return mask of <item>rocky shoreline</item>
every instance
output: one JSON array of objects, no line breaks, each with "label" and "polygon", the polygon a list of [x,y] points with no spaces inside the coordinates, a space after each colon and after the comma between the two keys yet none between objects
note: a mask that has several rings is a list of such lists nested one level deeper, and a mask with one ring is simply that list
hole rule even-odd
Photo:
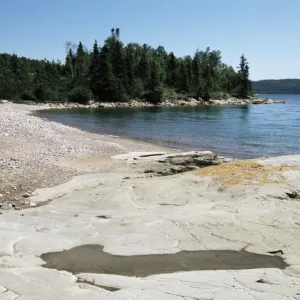
[{"label": "rocky shoreline", "polygon": [[[86,105],[75,103],[49,103],[37,104],[32,102],[29,104],[35,104],[43,107],[46,109],[51,108],[55,109],[76,108],[132,108],[155,107],[176,107],[189,106],[193,107],[198,106],[207,106],[214,105],[218,106],[233,105],[245,105],[274,104],[281,104],[286,102],[282,100],[265,99],[254,97],[250,97],[247,99],[241,99],[232,97],[226,100],[213,100],[205,101],[200,98],[199,99],[191,98],[186,97],[187,98],[180,99],[174,98],[176,99],[165,100],[158,104],[153,104],[149,102],[140,101],[132,100],[128,102],[92,102]],[[0,100],[0,103],[8,103],[8,100]]]},{"label": "rocky shoreline", "polygon": [[38,188],[43,188],[60,184],[69,180],[75,175],[99,172],[105,172],[114,167],[117,163],[111,163],[109,156],[131,151],[161,150],[165,148],[121,138],[85,132],[78,129],[40,118],[30,113],[44,108],[43,106],[16,104],[5,102],[0,106],[0,211],[11,209],[22,209],[33,205],[28,198]]},{"label": "rocky shoreline", "polygon": [[58,123],[45,120],[30,112],[45,109],[44,106],[17,104],[10,103],[5,101],[1,106],[0,125],[0,212],[12,209],[18,210],[36,206],[29,199],[36,189],[54,186],[70,180],[74,176],[80,174],[106,172],[122,164],[121,160],[110,160],[109,156],[121,154],[129,151],[141,151],[154,150],[163,151],[164,155],[157,162],[153,158],[140,162],[141,158],[136,161],[144,169],[145,173],[161,175],[170,175],[196,169],[202,165],[220,164],[224,162],[224,158],[219,158],[213,153],[199,153],[195,152],[183,153],[174,157],[170,154],[178,151],[142,142],[90,133]]},{"label": "rocky shoreline", "polygon": [[198,299],[232,299],[297,300],[300,294],[300,245],[298,237],[300,233],[300,155],[240,161],[226,159],[208,151],[181,153],[153,145],[120,138],[89,133],[35,116],[30,113],[43,107],[7,103],[1,105],[0,124],[0,242],[0,299],[83,299],[98,300],[155,299],[159,300]]},{"label": "rocky shoreline", "polygon": [[[0,162],[0,209],[19,209],[32,206],[28,198],[35,189],[56,185],[70,179],[75,175],[87,173],[99,172],[107,167],[102,165],[94,168],[86,167],[87,162],[99,162],[98,156],[114,155],[134,150],[143,151],[150,149],[163,149],[161,147],[121,138],[89,133],[57,123],[48,121],[31,114],[31,112],[44,109],[96,107],[100,104],[92,104],[88,106],[84,106],[77,104],[56,104],[34,105],[14,104],[2,99],[0,122],[0,147],[1,151]],[[172,159],[166,164],[158,163],[153,170],[153,165],[144,169],[149,173],[164,175],[170,175],[183,172],[197,168],[197,155],[189,153],[186,155],[182,154],[180,158]],[[100,107],[119,107],[116,103],[105,103]],[[197,106],[200,102],[194,99],[181,105],[193,104]],[[134,107],[139,107],[140,102],[125,103]],[[215,105],[224,105],[220,100],[215,100]],[[172,100],[171,104],[180,104],[179,100]],[[214,161],[220,161],[219,157],[215,157]],[[255,99],[260,103],[264,101]]]}]

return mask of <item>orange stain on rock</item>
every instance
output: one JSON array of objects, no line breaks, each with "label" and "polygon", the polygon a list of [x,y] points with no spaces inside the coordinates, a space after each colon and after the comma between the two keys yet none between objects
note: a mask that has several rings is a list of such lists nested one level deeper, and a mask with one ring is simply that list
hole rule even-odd
[{"label": "orange stain on rock", "polygon": [[282,174],[282,172],[290,170],[300,170],[300,166],[283,166],[265,165],[252,161],[240,161],[232,163],[202,168],[192,172],[195,174],[204,177],[211,177],[215,181],[227,186],[243,184],[257,185],[272,184],[284,181]]}]

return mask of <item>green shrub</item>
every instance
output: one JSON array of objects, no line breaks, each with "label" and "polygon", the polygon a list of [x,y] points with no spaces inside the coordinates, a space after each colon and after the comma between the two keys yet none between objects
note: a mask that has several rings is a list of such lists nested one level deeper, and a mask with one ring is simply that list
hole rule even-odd
[{"label": "green shrub", "polygon": [[20,96],[21,101],[22,100],[26,100],[35,101],[37,100],[34,94],[29,91],[27,91],[23,92]]},{"label": "green shrub", "polygon": [[92,97],[92,93],[90,89],[87,88],[82,86],[79,86],[74,88],[67,94],[68,100],[68,101],[81,104],[88,104]]},{"label": "green shrub", "polygon": [[153,104],[157,104],[162,102],[163,100],[163,90],[162,88],[158,88],[145,94],[145,97],[147,101]]},{"label": "green shrub", "polygon": [[211,93],[211,95],[212,99],[219,100],[226,100],[231,97],[230,96],[229,94],[224,92],[218,91],[219,92],[215,92]]}]

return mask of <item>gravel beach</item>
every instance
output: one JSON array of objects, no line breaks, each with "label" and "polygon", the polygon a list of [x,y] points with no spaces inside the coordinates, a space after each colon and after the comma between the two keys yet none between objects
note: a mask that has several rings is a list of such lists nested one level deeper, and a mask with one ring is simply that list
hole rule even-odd
[{"label": "gravel beach", "polygon": [[106,172],[122,162],[111,160],[109,156],[134,151],[158,151],[163,149],[154,145],[122,138],[89,133],[84,131],[40,118],[33,113],[38,110],[45,109],[44,105],[40,106],[6,103],[0,105],[0,203],[2,209],[30,207],[30,202],[25,199],[37,188],[49,187],[66,182],[75,175],[87,173]]}]

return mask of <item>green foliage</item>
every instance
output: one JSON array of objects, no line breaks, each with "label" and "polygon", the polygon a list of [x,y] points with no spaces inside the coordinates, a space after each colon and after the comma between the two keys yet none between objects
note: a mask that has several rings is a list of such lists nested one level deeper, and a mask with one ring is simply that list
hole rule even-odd
[{"label": "green foliage", "polygon": [[23,92],[20,96],[21,101],[22,100],[26,100],[35,101],[37,100],[36,96],[29,91],[27,91]]},{"label": "green foliage", "polygon": [[155,49],[146,44],[142,45],[136,43],[122,44],[120,28],[113,28],[110,35],[101,46],[95,40],[92,51],[88,51],[80,41],[77,46],[67,42],[65,63],[44,60],[40,61],[28,59],[7,54],[0,54],[0,98],[15,99],[23,99],[37,101],[70,101],[82,103],[86,103],[91,99],[98,101],[127,101],[131,99],[141,99],[155,103],[162,102],[164,91],[171,91],[183,94],[187,97],[201,97],[205,100],[235,94],[244,98],[252,93],[251,84],[249,77],[249,66],[244,56],[242,56],[238,73],[231,67],[222,63],[221,52],[208,48],[203,51],[197,50],[193,57],[187,56],[182,58],[178,57],[172,52],[168,53],[162,45]]},{"label": "green foliage", "polygon": [[228,100],[226,99],[230,98],[230,94],[224,92],[218,91],[219,92],[214,92],[211,94],[211,98],[215,100]]},{"label": "green foliage", "polygon": [[71,102],[83,104],[88,104],[92,97],[92,91],[87,88],[83,86],[79,86],[74,88],[68,93],[68,100]]},{"label": "green foliage", "polygon": [[151,103],[153,104],[157,104],[162,102],[163,100],[163,96],[164,92],[163,89],[158,87],[153,90],[152,90],[145,94],[146,100]]},{"label": "green foliage", "polygon": [[237,84],[237,90],[236,90],[239,97],[246,98],[251,94],[253,94],[249,77],[249,69],[250,69],[247,61],[244,55],[242,55],[241,58],[239,68]]}]

